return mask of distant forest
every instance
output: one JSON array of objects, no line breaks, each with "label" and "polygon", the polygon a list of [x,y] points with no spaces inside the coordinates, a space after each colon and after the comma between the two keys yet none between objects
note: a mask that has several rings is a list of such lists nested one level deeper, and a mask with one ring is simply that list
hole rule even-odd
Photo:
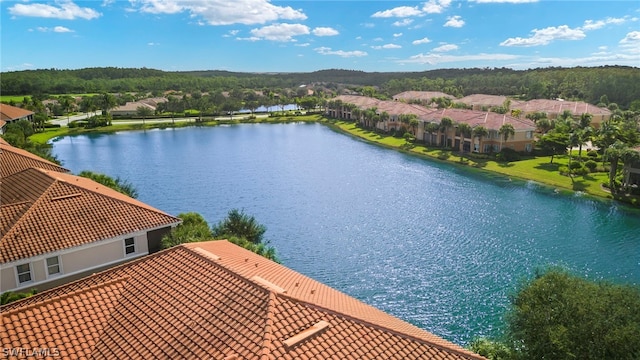
[{"label": "distant forest", "polygon": [[440,91],[459,97],[477,93],[513,96],[524,99],[538,98],[580,100],[596,104],[604,94],[610,102],[616,103],[623,109],[628,108],[631,102],[640,98],[640,68],[617,66],[599,67],[549,68],[518,70],[503,68],[442,69],[420,72],[369,72],[335,69],[304,73],[247,73],[220,71],[204,71],[170,72],[145,68],[89,68],[74,70],[49,69],[0,73],[0,88],[3,95],[24,95],[147,92],[159,94],[167,90],[187,92],[231,91],[235,89],[249,89],[277,91],[283,89],[297,89],[301,84],[321,89],[326,96],[336,95],[345,89],[357,89],[363,87],[373,87],[379,95],[390,97],[406,90]]}]

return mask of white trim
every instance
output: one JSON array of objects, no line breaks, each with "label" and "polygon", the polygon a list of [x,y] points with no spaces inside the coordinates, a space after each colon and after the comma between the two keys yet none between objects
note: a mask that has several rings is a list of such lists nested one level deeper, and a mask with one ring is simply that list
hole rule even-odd
[{"label": "white trim", "polygon": [[[34,274],[33,269],[32,262],[24,262],[20,264],[16,264],[13,268],[14,268],[14,273],[17,286],[18,285],[27,284],[25,285],[30,285],[34,283]],[[28,265],[29,267],[29,271],[30,279],[29,281],[21,282],[20,281],[19,277],[20,273],[18,271],[18,267],[22,265]]]},{"label": "white trim", "polygon": [[[62,265],[62,257],[59,255],[53,255],[55,256],[50,256],[44,259],[44,263],[46,271],[46,277],[47,279],[52,278],[57,278],[61,277],[64,273]],[[47,262],[48,258],[49,260],[51,258],[57,258],[58,260],[58,269],[59,269],[58,273],[52,274],[49,273],[49,266]]]},{"label": "white trim", "polygon": [[[54,277],[54,278],[36,282],[32,281],[28,283],[22,283],[28,286],[18,286],[13,289],[2,290],[5,291],[18,291],[22,290],[26,288],[30,288],[56,280],[64,278],[78,274],[86,272],[99,268],[117,264],[121,263],[125,263],[146,255],[148,255],[148,251],[143,253],[136,253],[135,256],[131,256],[124,258],[119,259],[105,263],[103,263],[90,267],[73,272]],[[19,283],[16,284],[20,285]]]},{"label": "white trim", "polygon": [[44,259],[54,256],[61,256],[75,252],[110,243],[118,241],[122,241],[126,238],[139,236],[143,235],[147,236],[148,232],[162,229],[169,226],[172,228],[176,227],[172,224],[151,228],[150,228],[131,233],[129,233],[111,238],[98,240],[77,246],[63,249],[42,254],[28,258],[25,258],[16,260],[2,264],[4,266],[11,266],[14,264],[19,264],[28,261],[32,262]]}]

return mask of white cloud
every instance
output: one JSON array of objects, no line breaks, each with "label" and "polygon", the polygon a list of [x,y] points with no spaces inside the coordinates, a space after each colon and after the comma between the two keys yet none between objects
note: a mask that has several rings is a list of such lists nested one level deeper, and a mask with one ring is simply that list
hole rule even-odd
[{"label": "white cloud", "polygon": [[267,0],[236,0],[232,2],[225,0],[211,0],[207,1],[197,0],[129,0],[134,7],[138,7],[140,11],[156,14],[174,14],[183,12],[187,12],[193,17],[201,17],[208,25],[253,24],[263,24],[267,22],[281,20],[303,20],[308,17],[300,10],[296,10],[288,6],[276,6],[272,4]]},{"label": "white cloud", "polygon": [[298,24],[279,23],[281,24],[276,24],[265,26],[261,28],[251,30],[252,35],[251,39],[259,39],[284,42],[294,41],[293,36],[306,35],[310,33],[309,29],[306,25]]},{"label": "white cloud", "polygon": [[518,63],[510,64],[509,67],[516,68],[525,68],[548,67],[552,66],[563,67],[588,66],[619,65],[637,66],[640,61],[640,53],[626,54],[618,54],[608,53],[606,54],[592,54],[591,56],[579,58],[578,57],[560,58],[536,58],[524,63]]},{"label": "white cloud", "polygon": [[53,29],[53,31],[59,33],[63,33],[74,32],[74,31],[66,27],[62,26],[55,26]]},{"label": "white cloud", "polygon": [[422,11],[427,14],[442,13],[446,8],[450,6],[451,2],[451,0],[430,0],[424,3]]},{"label": "white cloud", "polygon": [[149,46],[158,46],[161,44],[153,42],[150,42],[146,44]]},{"label": "white cloud", "polygon": [[586,37],[584,31],[577,29],[572,29],[565,25],[557,27],[549,27],[542,29],[534,29],[531,36],[528,38],[514,37],[516,38],[509,38],[501,43],[500,46],[521,46],[526,47],[546,45],[556,40],[580,40]]},{"label": "white cloud", "polygon": [[470,0],[471,2],[482,3],[511,3],[515,4],[526,3],[532,3],[540,1],[538,0]]},{"label": "white cloud", "polygon": [[464,20],[462,20],[461,16],[455,15],[457,16],[448,16],[447,21],[444,25],[444,27],[453,27],[458,28],[463,27],[465,23]]},{"label": "white cloud", "polygon": [[380,37],[376,37],[378,38],[374,38],[373,41],[379,42],[384,41],[384,39]]},{"label": "white cloud", "polygon": [[393,26],[399,27],[403,27],[408,26],[413,23],[414,20],[409,18],[404,18],[406,19],[395,21],[397,22],[392,23]]},{"label": "white cloud", "polygon": [[82,8],[77,5],[71,0],[60,0],[55,2],[55,5],[44,4],[40,3],[36,4],[22,3],[16,4],[8,9],[10,14],[14,16],[40,17],[45,18],[54,18],[67,20],[82,19],[90,20],[101,16],[102,14],[91,8]]},{"label": "white cloud", "polygon": [[231,30],[226,34],[222,35],[222,37],[229,38],[229,37],[233,37],[237,36],[237,34],[241,31],[239,30]]},{"label": "white cloud", "polygon": [[609,24],[620,25],[627,21],[630,17],[626,16],[622,18],[612,18],[610,17],[603,20],[586,20],[583,25],[580,29],[587,31],[599,29]]},{"label": "white cloud", "polygon": [[398,17],[402,18],[404,17],[419,16],[423,13],[418,7],[400,6],[395,8],[383,11],[379,11],[373,14],[371,17],[378,18],[385,18]]},{"label": "white cloud", "polygon": [[[48,32],[65,33],[74,32],[74,31],[66,27],[62,26],[55,26],[54,28],[44,27],[37,27],[36,30],[42,32]],[[29,29],[29,31],[33,31],[33,29]]]},{"label": "white cloud", "polygon": [[294,46],[302,47],[306,47],[310,46],[310,43],[301,43],[299,44],[294,44]]},{"label": "white cloud", "polygon": [[395,38],[401,37],[403,34],[404,33],[394,33],[393,36]]},{"label": "white cloud", "polygon": [[489,62],[512,60],[519,58],[517,55],[505,54],[488,54],[484,53],[468,55],[460,55],[438,54],[428,53],[426,54],[420,54],[412,56],[409,59],[397,61],[400,63],[407,63],[428,64],[433,65],[442,63],[472,61],[491,61]]},{"label": "white cloud", "polygon": [[622,48],[624,48],[625,52],[636,54],[640,54],[640,31],[631,31],[619,42]]},{"label": "white cloud", "polygon": [[[424,16],[428,14],[442,13],[451,4],[451,0],[429,0],[421,5],[423,7],[415,6],[414,7],[408,6],[401,6],[386,10],[377,12],[372,15],[373,18],[402,18]],[[399,27],[403,25],[395,25]]]},{"label": "white cloud", "polygon": [[442,45],[433,49],[432,51],[437,52],[446,52],[456,50],[459,48],[457,45],[453,44],[446,44]]},{"label": "white cloud", "polygon": [[328,27],[317,27],[312,30],[314,35],[319,36],[335,36],[339,34],[340,33],[336,30],[332,28]]},{"label": "white cloud", "polygon": [[414,45],[426,44],[432,41],[428,38],[426,37],[421,39],[415,40],[411,43]]},{"label": "white cloud", "polygon": [[384,49],[397,49],[402,47],[402,46],[395,44],[390,43],[380,46],[372,46],[370,47],[377,50]]},{"label": "white cloud", "polygon": [[336,55],[338,56],[347,58],[348,57],[361,57],[369,55],[366,52],[362,51],[357,51],[359,50],[354,51],[332,50],[331,48],[327,47],[320,47],[313,50],[322,55]]}]

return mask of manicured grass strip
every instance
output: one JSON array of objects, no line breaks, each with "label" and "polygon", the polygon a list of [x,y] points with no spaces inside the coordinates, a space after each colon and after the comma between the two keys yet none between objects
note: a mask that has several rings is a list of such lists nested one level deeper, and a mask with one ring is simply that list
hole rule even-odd
[{"label": "manicured grass strip", "polygon": [[[458,154],[436,148],[429,148],[422,145],[417,145],[407,151],[410,153],[458,165],[469,166],[511,177],[526,180],[530,180],[553,187],[577,191],[600,197],[611,198],[611,194],[601,188],[601,184],[609,179],[607,173],[593,173],[582,176],[574,176],[573,181],[567,176],[561,175],[558,171],[559,165],[568,165],[568,156],[554,156],[554,163],[550,164],[550,157],[546,156],[506,163],[502,163],[492,160],[475,159],[471,157],[463,157],[463,162]],[[389,147],[400,149],[407,143],[404,139],[379,134],[357,127],[354,123],[339,121],[331,122],[331,124],[343,131],[360,138]]]}]

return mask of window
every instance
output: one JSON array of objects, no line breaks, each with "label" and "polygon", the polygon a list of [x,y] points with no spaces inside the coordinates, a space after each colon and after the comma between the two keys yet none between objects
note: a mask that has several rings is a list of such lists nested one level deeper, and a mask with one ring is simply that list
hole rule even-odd
[{"label": "window", "polygon": [[134,238],[128,238],[126,239],[125,240],[125,254],[128,254],[135,253],[135,243]]},{"label": "window", "polygon": [[526,134],[526,138],[529,139],[533,138],[533,131],[527,131]]},{"label": "window", "polygon": [[18,278],[19,283],[23,283],[32,281],[30,266],[30,264],[25,264],[19,265],[16,267]]},{"label": "window", "polygon": [[62,271],[60,271],[60,265],[59,258],[60,257],[56,256],[55,257],[51,257],[46,259],[47,271],[49,276],[53,275],[58,274]]},{"label": "window", "polygon": [[527,152],[531,152],[532,150],[532,144],[528,143],[530,144],[526,144],[525,147],[525,151]]}]

